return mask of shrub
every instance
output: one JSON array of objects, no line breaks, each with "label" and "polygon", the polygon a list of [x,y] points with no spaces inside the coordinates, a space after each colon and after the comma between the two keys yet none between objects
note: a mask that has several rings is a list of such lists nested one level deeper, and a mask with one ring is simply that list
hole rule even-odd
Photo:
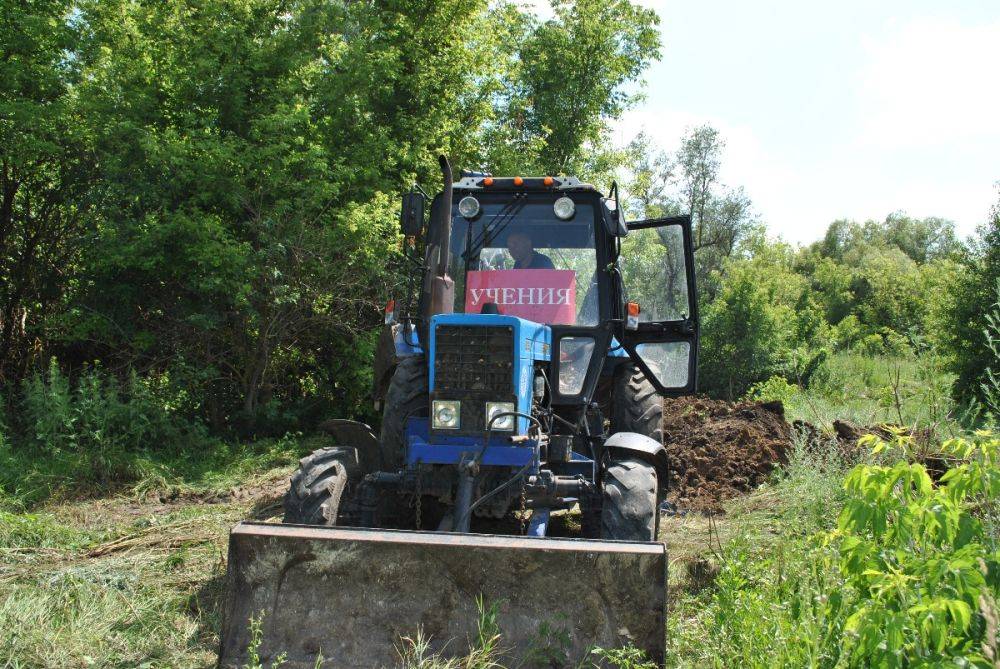
[{"label": "shrub", "polygon": [[[150,382],[131,373],[122,384],[98,369],[89,369],[81,373],[74,387],[53,358],[45,375],[36,374],[25,383],[22,400],[22,438],[15,449],[9,449],[8,455],[16,460],[8,477],[7,488],[12,485],[11,480],[27,469],[48,482],[38,485],[47,488],[71,481],[85,485],[131,482],[143,476],[151,465],[145,457],[151,454],[175,454],[201,448],[208,438],[204,426],[186,419],[158,394]],[[13,481],[20,489],[28,484],[24,481]]]},{"label": "shrub", "polygon": [[991,310],[985,317],[986,323],[983,333],[990,356],[980,386],[979,396],[984,407],[987,421],[995,425],[1000,421],[1000,279],[996,287],[996,301]]},{"label": "shrub", "polygon": [[[694,622],[683,622],[674,642],[697,667],[699,658],[717,666],[858,667],[993,666],[998,657],[996,627],[1000,572],[997,513],[1000,503],[1000,438],[983,430],[970,436],[945,442],[934,462],[951,465],[935,481],[909,437],[900,436],[888,442],[869,436],[861,443],[871,447],[872,459],[847,473],[839,494],[816,495],[832,477],[802,475],[819,469],[812,463],[817,454],[794,455],[789,478],[777,485],[789,500],[814,497],[818,503],[800,509],[785,501],[781,521],[811,534],[787,533],[773,545],[755,547],[745,535],[723,548],[721,569],[710,597],[688,604],[697,611]],[[822,529],[834,510],[837,521],[835,528]]]},{"label": "shrub", "polygon": [[[982,604],[997,595],[1000,561],[995,540],[985,531],[980,514],[983,504],[1000,498],[1000,439],[983,432],[969,440],[953,439],[942,445],[945,454],[958,458],[958,464],[947,471],[936,486],[924,465],[904,458],[887,465],[858,465],[848,474],[844,484],[849,497],[840,515],[838,529],[829,538],[839,544],[839,568],[849,592],[831,611],[843,619],[846,636],[845,653],[855,661],[868,666],[901,666],[905,658],[923,665],[954,664],[986,664],[981,648],[986,628]],[[912,444],[909,437],[898,437],[892,445],[871,436],[862,439],[877,454],[896,446],[906,456]]]},{"label": "shrub", "polygon": [[988,325],[986,318],[1000,297],[997,286],[1000,281],[1000,202],[994,207],[989,223],[980,229],[978,236],[972,243],[972,250],[964,264],[964,271],[958,274],[958,279],[949,292],[952,298],[945,309],[947,328],[938,334],[951,360],[951,367],[958,377],[955,387],[956,399],[963,402],[984,402],[984,370],[994,358],[985,335]]},{"label": "shrub", "polygon": [[799,295],[789,295],[789,284],[802,284],[801,280],[779,265],[768,266],[764,258],[761,263],[744,261],[730,263],[716,299],[705,310],[703,330],[701,380],[706,391],[732,399],[742,395],[754,384],[782,372],[792,352],[797,324],[793,307]]},{"label": "shrub", "polygon": [[765,381],[754,384],[747,392],[744,397],[744,400],[766,402],[778,401],[785,403],[792,398],[798,386],[789,383],[783,376],[775,375]]}]

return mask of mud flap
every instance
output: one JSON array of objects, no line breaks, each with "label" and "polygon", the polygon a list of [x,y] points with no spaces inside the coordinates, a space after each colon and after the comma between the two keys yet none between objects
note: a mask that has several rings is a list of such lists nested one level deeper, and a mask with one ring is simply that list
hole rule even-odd
[{"label": "mud flap", "polygon": [[631,643],[662,665],[665,645],[667,559],[663,544],[651,543],[422,532],[249,523],[239,523],[230,534],[226,612],[221,638],[219,667],[236,668],[246,663],[251,640],[250,619],[261,622],[262,637],[257,651],[265,665],[285,654],[283,668],[313,668],[321,653],[324,667],[379,667],[399,665],[402,637],[414,637],[419,630],[431,640],[431,651],[446,657],[465,656],[477,633],[477,598],[497,607],[503,657],[514,664],[534,653],[572,667],[589,656],[592,647],[615,648]]}]

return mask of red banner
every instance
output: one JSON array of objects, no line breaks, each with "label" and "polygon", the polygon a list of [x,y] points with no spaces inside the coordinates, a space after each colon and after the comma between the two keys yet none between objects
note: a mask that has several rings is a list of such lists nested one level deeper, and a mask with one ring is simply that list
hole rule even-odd
[{"label": "red banner", "polygon": [[572,270],[523,270],[469,271],[466,276],[465,313],[480,313],[484,304],[495,303],[501,314],[515,316],[540,323],[553,324],[574,324],[576,315],[576,272]]}]

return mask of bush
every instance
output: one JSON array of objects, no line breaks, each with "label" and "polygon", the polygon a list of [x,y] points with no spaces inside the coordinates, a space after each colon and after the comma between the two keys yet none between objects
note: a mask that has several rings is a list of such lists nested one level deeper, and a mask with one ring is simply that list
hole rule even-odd
[{"label": "bush", "polygon": [[[696,621],[679,631],[685,657],[702,656],[720,666],[807,666],[822,667],[993,666],[998,656],[996,599],[1000,593],[1000,552],[996,522],[1000,498],[1000,437],[981,431],[967,438],[951,439],[939,447],[950,466],[935,482],[907,436],[888,443],[871,436],[861,441],[871,449],[875,463],[859,464],[846,474],[839,495],[823,495],[824,503],[812,506],[818,514],[786,506],[799,529],[821,528],[808,536],[788,535],[774,546],[755,547],[741,537],[725,548],[715,591],[699,606]],[[807,474],[824,469],[795,456],[784,489],[794,481],[807,482],[784,492],[789,500],[812,497],[824,487],[824,478]],[[835,528],[822,528],[839,506]]]},{"label": "bush", "polygon": [[799,300],[805,282],[780,264],[774,264],[765,254],[753,261],[735,261],[728,264],[717,298],[705,308],[701,352],[701,373],[702,387],[711,394],[724,396],[730,399],[742,396],[751,386],[785,370],[795,344],[797,321],[794,307]]},{"label": "bush", "polygon": [[[204,426],[181,416],[171,402],[159,395],[151,382],[131,373],[123,384],[98,369],[89,369],[81,373],[74,387],[53,358],[45,375],[36,374],[25,383],[22,395],[21,430],[17,443],[6,448],[5,488],[24,491],[25,487],[49,489],[71,482],[85,486],[133,482],[148,473],[150,455],[173,455],[202,449],[209,440]],[[36,490],[27,496],[33,497],[40,492]]]},{"label": "bush", "polygon": [[971,253],[965,261],[965,270],[958,275],[958,279],[950,292],[953,298],[945,309],[947,329],[938,334],[943,340],[943,347],[951,359],[951,367],[958,377],[955,387],[956,400],[967,403],[984,402],[984,372],[994,357],[986,339],[987,317],[993,310],[993,306],[998,300],[997,287],[1000,280],[1000,202],[994,208],[990,222],[979,231],[978,238],[973,241]]},{"label": "bush", "polygon": [[775,375],[765,381],[754,384],[745,394],[744,399],[750,401],[769,402],[778,401],[785,403],[792,398],[798,386],[789,383],[783,376]]}]

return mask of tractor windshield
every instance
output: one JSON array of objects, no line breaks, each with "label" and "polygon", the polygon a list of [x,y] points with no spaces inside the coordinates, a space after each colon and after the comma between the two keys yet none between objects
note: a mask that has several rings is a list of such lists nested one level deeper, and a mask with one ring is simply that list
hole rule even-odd
[{"label": "tractor windshield", "polygon": [[554,204],[561,194],[523,195],[496,202],[483,199],[475,216],[467,218],[460,213],[457,204],[453,217],[451,274],[456,280],[456,313],[497,313],[517,316],[540,323],[574,325],[597,325],[600,320],[594,228],[594,209],[592,204],[577,202],[569,209],[564,201],[560,212],[566,219],[556,216]]}]

